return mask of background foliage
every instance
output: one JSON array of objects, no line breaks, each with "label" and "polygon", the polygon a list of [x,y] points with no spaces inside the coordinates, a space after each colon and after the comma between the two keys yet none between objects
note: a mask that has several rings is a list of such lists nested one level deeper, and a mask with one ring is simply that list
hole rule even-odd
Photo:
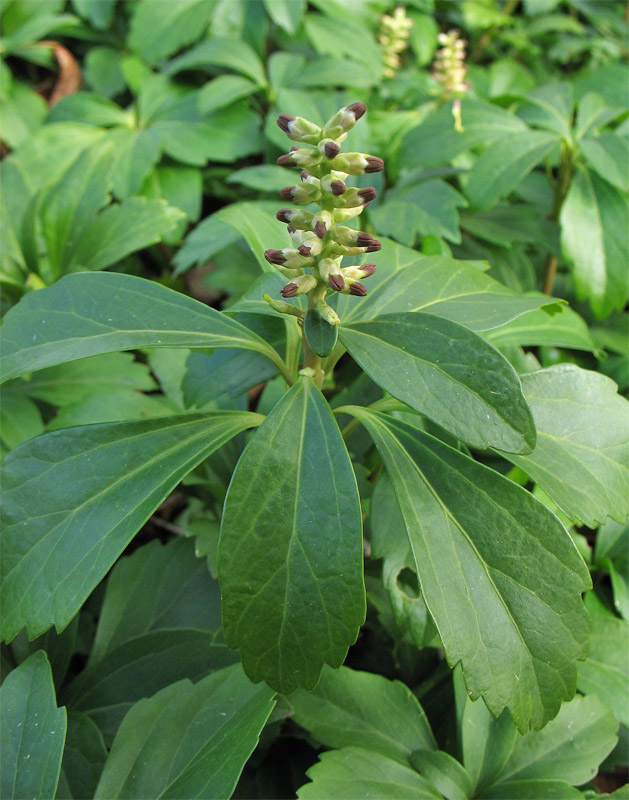
[{"label": "background foliage", "polygon": [[[629,563],[627,525],[627,194],[629,192],[626,5],[614,0],[409,0],[402,4],[413,26],[399,68],[388,78],[380,35],[389,0],[8,0],[2,6],[0,42],[1,248],[0,275],[3,326],[0,444],[8,466],[3,481],[2,797],[589,798],[597,793],[626,796]],[[285,283],[264,259],[264,250],[286,246],[286,234],[275,219],[280,188],[295,182],[295,172],[275,164],[287,141],[275,121],[279,113],[301,115],[322,125],[341,105],[364,100],[369,112],[348,138],[348,150],[371,152],[386,160],[386,172],[355,179],[356,187],[374,183],[379,195],[363,215],[367,230],[382,237],[367,298],[337,297],[342,345],[353,355],[340,358],[323,394],[338,416],[357,481],[325,401],[301,380],[285,395],[281,371],[298,362],[283,320],[262,301]],[[238,581],[256,580],[257,564],[286,556],[238,547],[253,498],[265,496],[271,521],[295,493],[294,475],[274,475],[264,461],[282,435],[282,448],[306,443],[334,454],[312,464],[344,500],[347,552],[360,500],[365,534],[367,619],[341,667],[364,608],[333,587],[324,613],[337,622],[324,653],[313,629],[283,640],[284,662],[303,679],[280,681],[244,644],[275,624],[270,601],[247,616],[237,602],[224,606],[225,646],[216,564]],[[521,376],[508,404],[501,441],[490,440],[482,414],[458,422],[460,392],[490,391],[487,375],[445,376],[436,402],[405,389],[399,377],[421,362],[406,313],[435,339],[459,337],[460,352],[472,359],[497,350],[496,373]],[[517,578],[542,600],[523,643],[523,625],[501,620],[487,581],[479,577],[475,597],[487,597],[485,624],[468,598],[471,572],[454,568],[465,542],[474,541],[473,568]],[[431,72],[440,32],[458,28],[467,41],[467,87],[456,131],[451,99]],[[586,591],[590,579],[576,549],[563,549],[547,597],[542,531],[567,529],[585,563],[594,586],[585,596],[592,631],[573,593]],[[420,530],[431,501],[432,554],[443,563],[433,583],[413,558],[425,543],[405,530]],[[502,677],[526,661],[553,664],[553,678],[524,682],[518,694]],[[466,659],[496,632],[505,650],[497,662]],[[487,550],[487,521],[509,533],[505,549]],[[319,576],[303,575],[294,592],[315,596]],[[328,496],[300,494],[301,508],[325,508]],[[557,611],[570,615],[572,629],[562,629]],[[217,541],[229,484],[220,556]],[[344,576],[347,585],[360,585],[359,573]]]}]

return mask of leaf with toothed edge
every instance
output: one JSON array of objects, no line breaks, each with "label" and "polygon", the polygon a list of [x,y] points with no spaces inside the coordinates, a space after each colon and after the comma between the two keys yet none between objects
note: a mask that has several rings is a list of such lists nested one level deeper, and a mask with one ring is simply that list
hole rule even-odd
[{"label": "leaf with toothed edge", "polygon": [[349,456],[329,406],[311,380],[302,376],[277,404],[248,444],[237,466],[225,502],[218,556],[218,574],[223,600],[223,628],[227,645],[240,650],[243,667],[252,681],[264,681],[284,695],[301,686],[311,689],[316,685],[324,664],[340,667],[365,617],[361,517],[357,486]]},{"label": "leaf with toothed edge", "polygon": [[576,687],[576,660],[587,656],[590,624],[580,595],[591,586],[589,572],[570,537],[556,516],[525,490],[490,469],[406,423],[360,407],[350,406],[341,409],[359,419],[365,426],[379,450],[394,487],[407,530],[423,597],[438,629],[450,666],[461,662],[467,687],[473,697],[481,695],[492,713],[498,715],[507,706],[520,732],[540,728],[557,714],[562,701],[573,697]]}]

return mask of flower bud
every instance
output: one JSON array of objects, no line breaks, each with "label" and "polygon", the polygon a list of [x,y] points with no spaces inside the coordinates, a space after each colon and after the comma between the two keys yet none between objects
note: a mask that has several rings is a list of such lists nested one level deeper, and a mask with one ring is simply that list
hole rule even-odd
[{"label": "flower bud", "polygon": [[376,270],[376,264],[365,264],[361,266],[352,266],[343,268],[341,271],[344,277],[349,280],[358,280],[367,278],[374,274]]},{"label": "flower bud", "polygon": [[306,293],[312,289],[317,285],[317,279],[312,275],[300,275],[282,288],[281,293],[284,298],[294,297]]},{"label": "flower bud", "polygon": [[338,139],[342,134],[346,133],[353,128],[355,124],[364,114],[366,110],[366,105],[360,102],[356,102],[348,106],[342,108],[328,120],[323,129],[323,136],[333,139]]},{"label": "flower bud", "polygon": [[280,114],[277,120],[278,125],[292,140],[304,142],[311,144],[317,144],[321,137],[321,128],[313,123],[301,117],[296,117],[286,114]]},{"label": "flower bud", "polygon": [[279,156],[276,163],[282,166],[312,167],[318,165],[322,160],[322,156],[316,149],[310,148],[295,148],[290,152]]},{"label": "flower bud", "polygon": [[319,255],[323,247],[323,241],[314,235],[312,239],[310,239],[299,246],[298,250],[301,255],[305,257],[310,257]]},{"label": "flower bud", "polygon": [[352,218],[357,216],[362,213],[364,206],[360,205],[350,208],[334,208],[333,214],[335,222],[340,223],[347,221]]},{"label": "flower bud", "polygon": [[363,284],[358,281],[347,278],[345,281],[345,285],[343,293],[352,295],[357,296],[364,297],[367,293],[367,288]]},{"label": "flower bud", "polygon": [[295,186],[283,188],[280,192],[280,196],[284,199],[299,205],[305,205],[316,201],[321,198],[321,191],[318,186],[310,183],[303,183]]},{"label": "flower bud", "polygon": [[331,162],[332,168],[353,175],[360,175],[377,172],[382,170],[384,166],[384,161],[377,157],[355,152],[339,153]]},{"label": "flower bud", "polygon": [[347,190],[344,182],[335,177],[335,174],[329,174],[322,177],[320,184],[323,191],[330,193],[335,196],[340,196]]},{"label": "flower bud", "polygon": [[265,259],[270,263],[276,266],[281,266],[290,270],[300,270],[312,266],[314,262],[312,258],[304,257],[297,249],[289,248],[285,248],[281,250],[269,250],[265,251]]},{"label": "flower bud", "polygon": [[333,159],[339,152],[340,148],[338,143],[332,139],[328,138],[323,138],[317,146],[319,153],[323,155],[329,159]]},{"label": "flower bud", "polygon": [[333,239],[340,244],[350,247],[367,247],[372,241],[376,241],[369,233],[357,230],[344,226],[336,225],[331,234]]},{"label": "flower bud", "polygon": [[272,309],[281,314],[288,314],[303,319],[305,316],[305,311],[297,306],[289,304],[285,302],[271,298],[268,294],[264,294],[263,298],[269,305]]},{"label": "flower bud", "polygon": [[289,224],[292,228],[302,230],[312,230],[313,213],[302,209],[296,209],[284,208],[277,211],[276,218],[280,221]]},{"label": "flower bud", "polygon": [[377,193],[375,187],[369,187],[358,189],[351,187],[342,195],[333,199],[335,207],[346,208],[361,206],[365,206],[375,198]]},{"label": "flower bud", "polygon": [[330,228],[333,226],[334,222],[332,215],[329,211],[322,210],[314,214],[312,221],[312,228],[319,239],[323,239]]},{"label": "flower bud", "polygon": [[341,291],[344,287],[344,280],[341,272],[340,259],[325,258],[318,262],[319,273],[322,279],[327,282],[330,287],[337,291]]}]

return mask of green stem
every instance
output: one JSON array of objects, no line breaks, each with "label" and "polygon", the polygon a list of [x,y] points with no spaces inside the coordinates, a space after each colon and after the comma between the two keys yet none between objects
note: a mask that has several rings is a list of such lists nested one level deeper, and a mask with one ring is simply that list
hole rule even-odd
[{"label": "green stem", "polygon": [[[311,349],[309,345],[304,331],[302,329],[302,339],[305,357],[304,360],[304,367],[311,368],[314,372],[314,380],[317,387],[321,389],[325,375],[322,365],[322,358],[314,353]],[[308,308],[312,308],[316,306],[317,302],[325,297],[327,289],[324,284],[319,284],[308,293]]]},{"label": "green stem", "polygon": [[[550,218],[553,222],[558,223],[562,207],[569,188],[573,173],[573,149],[566,143],[562,141],[561,148],[561,159],[558,177],[555,186],[555,190]],[[552,294],[558,265],[558,259],[551,253],[549,253],[545,264],[542,288],[543,293],[550,295]]]}]

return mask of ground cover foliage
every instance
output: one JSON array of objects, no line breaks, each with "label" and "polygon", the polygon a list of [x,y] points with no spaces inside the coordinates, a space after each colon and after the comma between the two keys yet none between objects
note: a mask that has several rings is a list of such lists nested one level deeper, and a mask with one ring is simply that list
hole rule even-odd
[{"label": "ground cover foliage", "polygon": [[8,0],[2,6],[0,50],[2,384],[1,795],[8,798],[495,798],[499,800],[626,796],[629,623],[628,488],[627,194],[629,187],[625,5],[613,0],[407,0]]}]

